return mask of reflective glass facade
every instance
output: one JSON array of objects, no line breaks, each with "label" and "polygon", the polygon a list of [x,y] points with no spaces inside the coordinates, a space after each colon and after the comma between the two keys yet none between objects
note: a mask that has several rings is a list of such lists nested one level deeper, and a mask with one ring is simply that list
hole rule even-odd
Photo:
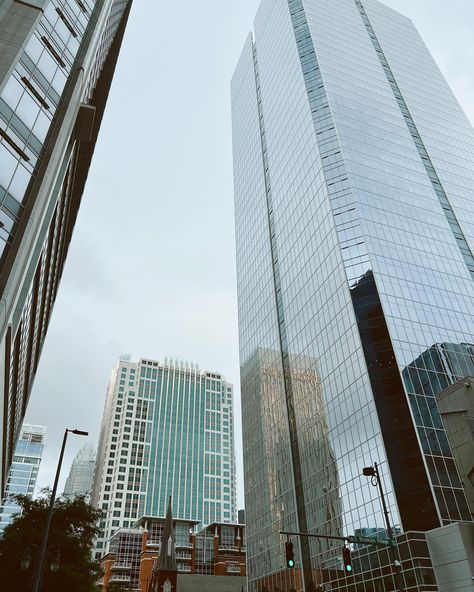
[{"label": "reflective glass facade", "polygon": [[41,426],[35,426],[24,424],[21,431],[20,437],[16,445],[14,458],[9,472],[6,489],[5,496],[0,507],[0,535],[4,528],[10,524],[15,515],[21,511],[20,507],[14,499],[9,496],[16,495],[24,495],[29,497],[33,497],[43,451],[46,428]]},{"label": "reflective glass facade", "polygon": [[[474,175],[474,132],[410,20],[374,0],[263,0],[255,21],[255,35],[247,40],[232,81],[235,204],[248,556],[250,590],[312,589],[313,584],[354,591],[368,582],[382,592],[396,589],[393,574],[372,571],[385,564],[379,552],[378,563],[361,562],[364,577],[342,580],[340,544],[314,539],[296,541],[298,569],[290,575],[284,569],[284,546],[279,530],[296,530],[335,535],[385,531],[376,490],[360,475],[364,466],[379,462],[391,516],[397,531],[423,531],[454,520],[471,518],[434,397],[446,385],[473,372],[474,314],[473,221],[474,201],[468,190]],[[405,576],[408,590],[435,589],[431,571]]]},{"label": "reflective glass facade", "polygon": [[76,496],[91,496],[96,460],[96,452],[91,444],[85,444],[77,454],[71,466],[64,488],[64,495],[73,497]]},{"label": "reflective glass facade", "polygon": [[236,499],[233,406],[233,388],[219,372],[202,372],[196,364],[171,361],[161,362],[143,359],[138,363],[121,360],[112,374],[104,410],[93,490],[92,503],[105,511],[101,535],[98,540],[96,552],[100,555],[106,551],[111,534],[121,527],[131,527],[136,520],[144,515],[160,517],[165,515],[170,494],[172,496],[173,514],[177,519],[195,521],[205,525],[215,522],[234,522],[236,517]]},{"label": "reflective glass facade", "polygon": [[0,359],[1,365],[0,412],[2,468],[0,475],[0,490],[3,486],[24,415],[73,230],[131,4],[131,0],[37,0],[33,2],[5,0],[0,8],[0,295],[2,314],[0,325]]}]

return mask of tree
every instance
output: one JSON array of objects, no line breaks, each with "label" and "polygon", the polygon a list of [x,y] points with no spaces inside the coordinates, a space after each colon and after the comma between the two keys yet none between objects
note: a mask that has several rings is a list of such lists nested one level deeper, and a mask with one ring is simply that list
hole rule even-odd
[{"label": "tree", "polygon": [[[48,554],[46,558],[43,581],[43,592],[63,592],[67,590],[78,592],[92,592],[97,590],[97,581],[100,574],[100,564],[92,559],[92,551],[94,540],[98,532],[97,524],[102,513],[86,503],[83,497],[77,497],[73,499],[58,498],[55,502],[48,542]],[[33,500],[25,496],[15,496],[22,509],[22,513],[16,516],[11,524],[6,527],[0,542],[0,581],[3,588],[22,592],[30,589],[34,570],[49,505],[50,495],[49,491],[43,491],[40,498]],[[59,559],[59,567],[56,572],[51,570],[52,564]],[[28,569],[24,569],[29,560]]]}]

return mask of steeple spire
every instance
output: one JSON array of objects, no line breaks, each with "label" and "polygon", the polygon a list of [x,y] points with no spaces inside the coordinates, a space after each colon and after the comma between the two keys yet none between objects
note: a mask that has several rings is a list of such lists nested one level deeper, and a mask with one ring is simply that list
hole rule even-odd
[{"label": "steeple spire", "polygon": [[170,572],[177,571],[177,568],[175,552],[175,545],[171,502],[171,496],[170,496],[166,515],[163,535],[161,544],[158,564],[155,570],[162,573],[163,571]]}]

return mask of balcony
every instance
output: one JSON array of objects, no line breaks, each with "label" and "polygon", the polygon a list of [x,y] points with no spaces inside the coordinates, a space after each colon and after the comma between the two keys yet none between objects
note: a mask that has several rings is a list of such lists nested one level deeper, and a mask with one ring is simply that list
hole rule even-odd
[{"label": "balcony", "polygon": [[192,558],[192,555],[189,553],[178,551],[176,554],[176,559],[189,560],[193,559]]},{"label": "balcony", "polygon": [[153,549],[159,549],[160,547],[160,543],[156,541],[147,541],[147,547],[149,547]]},{"label": "balcony", "polygon": [[220,543],[218,549],[219,547],[219,551],[232,551],[237,552],[239,551],[239,547],[238,547],[234,544],[232,544]]},{"label": "balcony", "polygon": [[227,573],[238,574],[240,574],[241,568],[240,570],[240,565],[236,564],[228,564],[226,568]]},{"label": "balcony", "polygon": [[178,563],[178,572],[181,573],[191,573],[191,567],[190,565],[186,565],[183,563]]},{"label": "balcony", "polygon": [[129,584],[130,582],[130,576],[129,576],[125,574],[118,574],[114,573],[109,580],[109,583],[124,583]]},{"label": "balcony", "polygon": [[193,544],[192,543],[188,541],[189,542],[175,542],[175,547],[178,548],[187,548],[191,549],[193,548]]},{"label": "balcony", "polygon": [[111,571],[122,570],[120,571],[127,570],[131,570],[132,566],[132,562],[116,562],[111,566]]}]

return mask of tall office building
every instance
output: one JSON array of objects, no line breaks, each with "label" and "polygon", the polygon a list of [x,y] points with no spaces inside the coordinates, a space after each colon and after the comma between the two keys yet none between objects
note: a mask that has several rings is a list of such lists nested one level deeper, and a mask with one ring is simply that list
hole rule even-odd
[{"label": "tall office building", "polygon": [[16,445],[13,461],[9,471],[4,499],[0,508],[0,534],[7,525],[11,523],[13,517],[21,511],[21,509],[17,502],[10,496],[15,495],[25,495],[31,498],[34,492],[44,447],[44,442],[46,431],[46,427],[24,424],[21,431],[19,440]]},{"label": "tall office building", "polygon": [[91,496],[96,460],[96,452],[94,448],[91,444],[85,444],[76,455],[71,466],[70,471],[65,483],[64,490],[64,495],[72,497],[77,496]]},{"label": "tall office building", "polygon": [[472,520],[436,404],[435,394],[472,368],[474,335],[474,131],[410,20],[375,0],[263,0],[232,80],[232,106],[246,514],[250,589],[335,589],[352,592],[360,589],[395,590],[395,577],[380,549],[357,544],[354,576],[343,575],[340,543],[307,538],[295,539],[297,567],[287,579],[281,530],[352,535],[357,532],[382,532],[385,527],[376,489],[361,475],[362,467],[379,462],[392,520],[404,541],[413,536],[417,543],[403,545],[402,570],[407,590],[437,590],[430,567],[419,570],[408,549],[417,547],[420,558],[428,552],[423,532],[451,521]]},{"label": "tall office building", "polygon": [[217,522],[235,522],[236,512],[235,462],[233,435],[233,388],[219,372],[201,372],[196,364],[171,361],[160,362],[144,359],[134,363],[123,357],[114,369],[109,383],[101,429],[92,497],[92,503],[105,511],[96,553],[105,553],[111,535],[120,527],[130,527],[141,516],[165,517],[169,495],[173,499],[173,514],[176,519],[192,520],[206,524]]},{"label": "tall office building", "polygon": [[2,461],[0,472],[0,491],[3,487],[20,429],[56,295],[103,114],[130,7],[132,0],[3,0],[0,5],[0,300],[2,313],[0,319],[0,450]]}]

